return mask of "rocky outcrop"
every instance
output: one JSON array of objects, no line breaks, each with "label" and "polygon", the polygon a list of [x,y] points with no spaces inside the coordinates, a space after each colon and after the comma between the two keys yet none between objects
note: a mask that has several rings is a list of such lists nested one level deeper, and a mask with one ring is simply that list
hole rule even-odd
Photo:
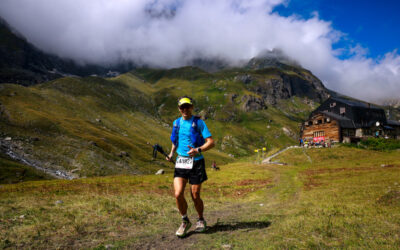
[{"label": "rocky outcrop", "polygon": [[262,52],[256,57],[250,60],[245,67],[246,69],[251,70],[246,74],[237,75],[234,79],[236,81],[242,82],[249,90],[261,95],[265,103],[270,104],[276,104],[277,101],[281,99],[287,99],[293,96],[306,97],[317,102],[321,102],[328,98],[328,91],[319,79],[316,77],[309,71],[303,68],[296,62],[286,55],[280,49],[274,49],[274,50]]},{"label": "rocky outcrop", "polygon": [[47,174],[55,178],[62,179],[69,179],[69,180],[79,177],[76,175],[68,172],[62,169],[58,169],[54,166],[50,168],[45,166],[46,164],[37,160],[33,159],[33,158],[30,154],[25,151],[27,151],[22,143],[12,139],[11,137],[7,137],[4,139],[0,139],[0,151],[10,157],[10,158],[23,164],[34,168]]},{"label": "rocky outcrop", "polygon": [[254,96],[248,95],[244,95],[242,98],[242,103],[243,103],[241,107],[242,109],[243,110],[247,112],[249,111],[253,111],[260,110],[268,108],[267,107],[265,103],[264,99]]},{"label": "rocky outcrop", "polygon": [[284,69],[289,69],[293,67],[301,67],[299,63],[292,59],[288,56],[281,50],[276,48],[270,51],[263,51],[258,55],[250,60],[245,67],[249,69],[261,69],[270,67],[274,67]]},{"label": "rocky outcrop", "polygon": [[215,111],[215,107],[212,106],[208,106],[206,109],[202,110],[199,113],[198,111],[198,115],[202,118],[200,119],[206,120],[210,118],[214,118]]},{"label": "rocky outcrop", "polygon": [[291,98],[293,96],[306,97],[317,102],[320,102],[328,98],[328,93],[327,89],[323,86],[322,82],[315,77],[306,73],[299,73],[295,75],[289,75],[282,73],[272,78],[263,79],[257,81],[257,83],[252,85],[248,87],[250,91],[253,91],[261,96],[264,103],[274,105],[278,100]]},{"label": "rocky outcrop", "polygon": [[251,75],[247,74],[243,75],[238,75],[234,77],[234,81],[238,81],[244,83],[244,84],[248,84],[252,82],[254,79]]}]

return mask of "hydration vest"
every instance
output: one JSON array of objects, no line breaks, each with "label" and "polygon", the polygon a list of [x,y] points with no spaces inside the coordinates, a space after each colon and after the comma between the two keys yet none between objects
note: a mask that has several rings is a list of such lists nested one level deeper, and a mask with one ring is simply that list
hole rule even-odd
[{"label": "hydration vest", "polygon": [[[198,125],[198,121],[201,119],[195,115],[190,130],[190,139],[195,148],[202,146],[205,142],[205,140],[202,135],[200,131]],[[170,138],[172,142],[175,146],[178,146],[179,138],[179,134],[180,124],[182,117],[181,117],[176,120],[176,122],[173,126],[173,128],[172,133]]]}]

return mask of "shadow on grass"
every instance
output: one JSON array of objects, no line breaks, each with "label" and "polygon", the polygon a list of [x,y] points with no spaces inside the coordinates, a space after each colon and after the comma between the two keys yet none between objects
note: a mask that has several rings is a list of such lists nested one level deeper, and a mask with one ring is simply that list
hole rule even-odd
[{"label": "shadow on grass", "polygon": [[[268,221],[267,222],[263,221],[257,221],[253,222],[246,222],[226,223],[220,223],[218,222],[212,226],[207,227],[207,230],[201,234],[212,234],[218,232],[233,231],[242,229],[246,229],[250,230],[255,229],[260,229],[269,227],[272,223]],[[190,236],[194,234],[198,234],[198,232],[194,231],[192,231],[187,234],[185,238]]]}]

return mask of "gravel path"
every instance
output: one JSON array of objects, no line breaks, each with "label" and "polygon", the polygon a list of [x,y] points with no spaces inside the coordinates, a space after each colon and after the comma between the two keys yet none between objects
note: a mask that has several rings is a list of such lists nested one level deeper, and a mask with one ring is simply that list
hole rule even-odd
[{"label": "gravel path", "polygon": [[294,148],[301,148],[298,146],[291,146],[287,147],[268,157],[261,162],[264,164],[271,164],[286,165],[283,163],[277,162],[273,162],[271,161],[272,159],[273,158],[284,152],[289,149]]}]

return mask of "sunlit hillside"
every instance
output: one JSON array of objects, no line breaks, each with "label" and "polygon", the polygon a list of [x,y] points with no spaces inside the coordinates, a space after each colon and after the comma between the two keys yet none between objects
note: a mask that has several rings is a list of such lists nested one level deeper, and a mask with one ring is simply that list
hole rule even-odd
[{"label": "sunlit hillside", "polygon": [[[309,72],[298,69],[291,71],[275,68],[267,70],[246,70],[242,69],[226,70],[211,74],[194,67],[186,67],[170,70],[140,69],[112,78],[86,77],[88,78],[68,77],[29,87],[10,84],[0,84],[0,93],[1,113],[0,128],[4,153],[12,154],[15,158],[45,170],[51,174],[66,177],[78,177],[123,174],[137,174],[152,173],[161,168],[171,171],[172,166],[160,157],[152,160],[152,145],[158,143],[168,151],[171,144],[169,138],[172,121],[178,117],[177,98],[183,95],[191,95],[195,100],[195,112],[204,118],[216,141],[216,148],[207,153],[207,162],[214,160],[220,164],[224,164],[240,157],[252,155],[256,148],[265,147],[269,148],[282,147],[296,143],[300,123],[318,103],[319,89],[312,89]],[[277,82],[280,89],[274,90],[284,95],[276,100],[271,93],[265,91],[266,85]],[[285,89],[295,85],[303,84],[308,92],[295,93],[295,86],[289,96]]]}]

